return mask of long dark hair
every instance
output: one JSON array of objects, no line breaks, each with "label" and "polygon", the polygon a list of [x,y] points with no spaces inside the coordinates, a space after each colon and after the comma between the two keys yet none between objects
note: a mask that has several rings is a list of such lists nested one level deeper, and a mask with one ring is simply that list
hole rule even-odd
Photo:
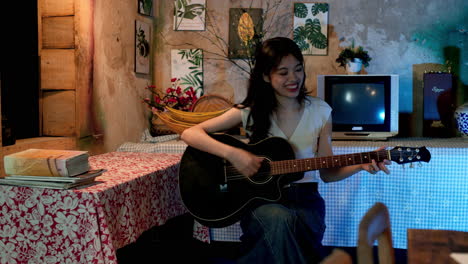
[{"label": "long dark hair", "polygon": [[[277,110],[278,104],[274,89],[270,83],[264,81],[263,75],[270,76],[271,71],[278,67],[283,57],[291,54],[301,63],[304,65],[304,59],[300,49],[293,40],[283,37],[277,37],[266,40],[257,47],[255,55],[255,65],[250,76],[247,95],[243,102],[241,103],[242,107],[250,107],[251,111],[247,121],[247,125],[252,118],[254,124],[246,128],[252,132],[250,139],[251,142],[256,142],[269,136],[268,132],[271,126],[270,116]],[[297,100],[302,105],[306,98],[307,92],[305,86],[305,70],[304,77]]]}]

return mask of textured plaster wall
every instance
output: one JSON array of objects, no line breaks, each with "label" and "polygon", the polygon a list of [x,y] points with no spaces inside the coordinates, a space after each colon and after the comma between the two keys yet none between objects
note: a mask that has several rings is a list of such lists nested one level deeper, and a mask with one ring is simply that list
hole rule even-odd
[{"label": "textured plaster wall", "polygon": [[148,110],[144,108],[141,99],[146,96],[144,87],[151,82],[151,75],[134,74],[134,29],[135,19],[139,19],[152,24],[152,20],[137,14],[137,1],[125,0],[100,0],[95,2],[95,25],[94,84],[94,105],[98,123],[98,129],[103,137],[105,151],[115,151],[118,146],[126,141],[138,142],[143,130],[148,127]]},{"label": "textured plaster wall", "polygon": [[[154,15],[152,19],[137,14],[136,0],[100,0],[95,2],[95,51],[94,87],[96,95],[95,106],[107,151],[111,151],[125,141],[138,141],[142,131],[148,126],[149,111],[140,102],[142,97],[148,96],[142,87],[151,82],[161,89],[167,88],[170,84],[170,49],[193,48],[189,43],[205,50],[204,71],[204,81],[205,93],[216,93],[227,97],[236,102],[242,101],[246,91],[247,76],[227,61],[217,59],[209,52],[221,52],[208,40],[214,38],[209,31],[200,32],[172,31],[173,0],[154,0]],[[364,72],[371,73],[390,73],[400,75],[400,112],[405,113],[413,113],[413,75],[420,79],[426,64],[443,64],[446,60],[443,49],[448,46],[454,46],[459,52],[458,73],[465,84],[468,83],[467,64],[467,34],[468,0],[371,0],[349,0],[343,1],[331,0],[327,1],[330,5],[329,15],[328,56],[306,56],[307,86],[314,94],[316,87],[316,74],[344,74],[345,70],[337,65],[335,60],[343,46],[350,45],[353,38],[357,45],[362,45],[368,50],[372,60]],[[228,41],[228,30],[229,8],[240,7],[256,7],[265,9],[278,0],[207,0],[208,16],[212,19],[207,22],[207,29],[216,31],[224,40]],[[133,72],[134,54],[134,22],[136,18],[153,24],[153,52],[152,75],[138,75]],[[292,37],[292,3],[297,1],[283,0],[279,9],[270,15],[264,25],[271,25],[268,37],[283,36]]]},{"label": "textured plaster wall", "polygon": [[[414,1],[396,0],[375,0],[371,1],[359,0],[337,1],[325,1],[330,4],[329,17],[329,44],[327,56],[306,56],[306,68],[308,76],[307,87],[315,93],[316,74],[332,74],[345,73],[344,69],[339,67],[335,60],[343,46],[350,45],[353,39],[356,45],[362,45],[368,50],[372,60],[369,67],[364,70],[368,73],[390,73],[400,75],[400,112],[412,112],[413,64],[435,63],[442,64],[446,61],[442,50],[447,46],[456,46],[461,50],[462,62],[462,79],[467,83],[467,30],[468,2],[463,0],[418,0]],[[191,48],[185,42],[210,51],[217,50],[198,33],[180,31],[176,32],[172,30],[173,1],[159,1],[157,17],[157,50],[155,56],[156,69],[155,67],[156,83],[160,86],[168,86],[170,75],[170,48]],[[205,85],[206,93],[217,93],[230,96],[237,102],[245,96],[246,76],[241,74],[228,62],[210,59],[210,55],[206,54],[207,58],[204,63],[205,71]],[[228,40],[228,28],[229,8],[238,7],[257,7],[267,9],[267,5],[278,1],[219,0],[215,1],[207,0],[208,15],[216,23],[216,27],[210,27],[210,21],[207,22],[208,28],[214,28],[223,39]],[[292,7],[295,1],[283,0],[274,16],[268,16],[274,26],[269,31],[268,37],[281,36],[292,37]],[[200,33],[204,36],[213,39],[210,33]]]}]

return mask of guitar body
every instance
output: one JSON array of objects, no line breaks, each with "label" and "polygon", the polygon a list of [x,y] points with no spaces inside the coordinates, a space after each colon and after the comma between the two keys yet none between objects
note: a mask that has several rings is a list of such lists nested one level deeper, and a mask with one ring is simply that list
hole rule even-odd
[{"label": "guitar body", "polygon": [[302,179],[304,171],[347,166],[351,165],[369,163],[373,160],[381,162],[387,159],[400,164],[416,162],[429,162],[431,155],[425,147],[406,147],[398,146],[389,151],[384,149],[376,151],[323,157],[300,159],[295,160],[295,155],[293,149],[287,141],[278,137],[271,137],[254,144],[246,144],[230,136],[222,134],[212,134],[213,138],[224,143],[247,151],[264,158],[262,165],[257,173],[249,178],[240,174],[233,166],[223,159],[216,156],[188,146],[182,157],[179,172],[179,185],[182,201],[190,213],[201,223],[209,227],[222,227],[230,225],[238,221],[244,211],[264,203],[279,201],[282,196],[281,192],[284,185]]},{"label": "guitar body", "polygon": [[179,175],[179,187],[183,203],[192,215],[201,223],[210,227],[224,227],[237,222],[244,211],[251,208],[267,202],[276,202],[280,200],[282,186],[302,178],[303,172],[280,175],[270,175],[269,161],[290,160],[295,158],[294,151],[288,142],[282,138],[272,137],[252,145],[244,143],[230,136],[222,134],[210,135],[217,140],[232,146],[246,150],[258,156],[266,158],[257,174],[249,178],[242,175],[233,168],[231,164],[219,157],[188,146],[181,159]]}]

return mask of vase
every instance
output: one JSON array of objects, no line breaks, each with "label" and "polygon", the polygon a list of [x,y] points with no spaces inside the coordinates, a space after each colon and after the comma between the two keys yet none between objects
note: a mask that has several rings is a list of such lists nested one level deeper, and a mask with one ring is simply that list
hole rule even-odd
[{"label": "vase", "polygon": [[172,134],[175,133],[169,128],[168,128],[166,124],[157,116],[153,114],[152,119],[151,117],[150,133],[152,136],[156,136]]},{"label": "vase", "polygon": [[357,74],[361,71],[362,65],[362,60],[357,58],[352,59],[354,60],[348,60],[346,64],[346,70],[348,74]]},{"label": "vase", "polygon": [[455,118],[457,123],[457,127],[459,131],[462,135],[463,137],[468,138],[468,102],[467,102],[462,105],[461,105],[455,110],[454,115]]}]

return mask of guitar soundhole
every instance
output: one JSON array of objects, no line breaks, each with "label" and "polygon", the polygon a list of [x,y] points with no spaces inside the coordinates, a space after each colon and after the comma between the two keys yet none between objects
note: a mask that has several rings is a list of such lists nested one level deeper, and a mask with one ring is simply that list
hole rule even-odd
[{"label": "guitar soundhole", "polygon": [[256,174],[251,177],[250,178],[251,181],[258,184],[263,184],[267,182],[271,179],[271,174],[270,161],[269,159],[265,157],[259,170]]}]

